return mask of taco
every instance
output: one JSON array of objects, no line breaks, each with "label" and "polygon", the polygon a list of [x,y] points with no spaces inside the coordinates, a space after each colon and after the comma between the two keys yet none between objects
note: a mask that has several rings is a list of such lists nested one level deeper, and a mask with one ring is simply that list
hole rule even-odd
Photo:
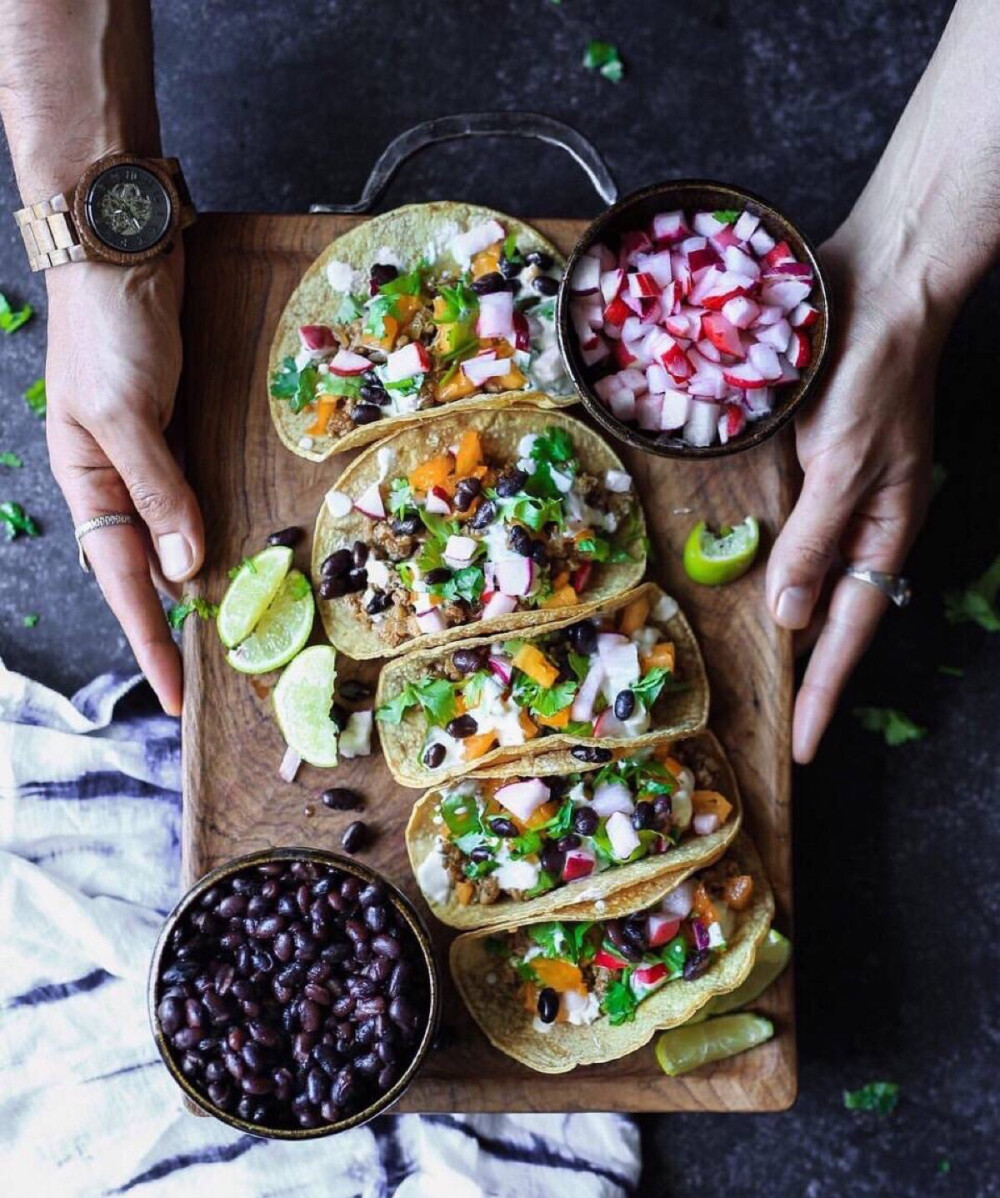
[{"label": "taco", "polygon": [[568,614],[567,609],[585,612],[637,583],[645,570],[645,523],[631,478],[600,436],[572,417],[502,403],[491,409],[442,418],[402,430],[352,461],[326,497],[317,519],[313,544],[313,568],[324,626],[332,643],[355,659],[389,656],[459,638],[533,626]]},{"label": "taco", "polygon": [[571,906],[603,900],[602,915],[611,916],[654,900],[682,876],[715,860],[736,837],[742,817],[736,780],[719,743],[709,731],[694,737],[619,758],[602,767],[548,775],[545,756],[533,761],[531,775],[467,777],[427,792],[415,805],[405,833],[411,866],[431,911],[445,924],[462,929],[490,927],[541,918]]},{"label": "taco", "polygon": [[744,835],[720,861],[683,880],[656,905],[638,908],[622,918],[590,918],[531,923],[487,932],[467,933],[456,938],[450,949],[451,974],[469,1011],[490,1041],[503,1052],[539,1072],[562,1073],[579,1066],[617,1059],[645,1045],[657,1030],[682,1025],[714,996],[734,990],[747,977],[773,917],[773,898],[754,847]]},{"label": "taco", "polygon": [[697,641],[674,600],[648,582],[580,617],[576,612],[528,634],[454,642],[443,649],[418,650],[382,668],[376,698],[381,744],[390,771],[400,783],[422,788],[473,772],[490,771],[498,764],[518,760],[512,774],[531,770],[528,760],[552,752],[549,764],[555,772],[608,763],[615,748],[634,752],[702,730],[708,720],[708,683]]},{"label": "taco", "polygon": [[528,225],[490,209],[441,201],[403,207],[363,223],[332,242],[307,271],[283,311],[271,349],[268,370],[271,414],[280,438],[293,452],[314,461],[386,436],[400,428],[422,423],[428,413],[443,409],[472,410],[499,393],[544,406],[560,406],[576,401],[555,340],[554,298],[564,266],[558,251]]}]

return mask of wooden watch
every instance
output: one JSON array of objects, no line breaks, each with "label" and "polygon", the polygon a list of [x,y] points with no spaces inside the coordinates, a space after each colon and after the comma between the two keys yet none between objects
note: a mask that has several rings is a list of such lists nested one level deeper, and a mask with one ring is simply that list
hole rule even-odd
[{"label": "wooden watch", "polygon": [[32,272],[69,262],[96,260],[123,266],[132,266],[168,251],[175,235],[193,222],[196,215],[177,158],[151,159],[118,152],[97,160],[84,173],[73,190],[15,211]]}]

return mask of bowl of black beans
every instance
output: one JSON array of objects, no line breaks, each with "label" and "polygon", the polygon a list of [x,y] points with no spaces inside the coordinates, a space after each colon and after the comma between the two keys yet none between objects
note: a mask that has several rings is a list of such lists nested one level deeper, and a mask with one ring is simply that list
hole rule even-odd
[{"label": "bowl of black beans", "polygon": [[320,850],[281,847],[235,859],[206,875],[185,895],[167,919],[154,950],[148,985],[148,1007],[153,1033],[163,1061],[188,1098],[207,1113],[246,1132],[272,1139],[313,1139],[358,1126],[388,1109],[404,1093],[434,1042],[441,990],[428,934],[408,899],[376,872],[351,859]]}]

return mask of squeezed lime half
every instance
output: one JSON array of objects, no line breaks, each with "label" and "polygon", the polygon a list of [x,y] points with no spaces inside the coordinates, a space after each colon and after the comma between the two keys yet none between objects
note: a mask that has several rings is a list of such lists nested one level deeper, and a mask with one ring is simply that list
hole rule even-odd
[{"label": "squeezed lime half", "polygon": [[293,554],[290,548],[283,546],[273,546],[265,549],[243,563],[232,580],[220,604],[217,619],[217,629],[224,645],[231,649],[249,636],[275,598],[292,564]]},{"label": "squeezed lime half", "polygon": [[770,1020],[756,1014],[742,1013],[713,1018],[697,1024],[686,1024],[662,1033],[656,1043],[655,1053],[658,1064],[667,1075],[674,1077],[687,1073],[706,1064],[731,1057],[765,1042],[773,1036],[774,1028]]},{"label": "squeezed lime half", "polygon": [[328,768],[337,765],[338,728],[330,716],[336,680],[336,654],[331,646],[321,645],[303,649],[286,667],[274,689],[273,698],[276,719],[288,746],[306,762],[319,767]]},{"label": "squeezed lime half", "polygon": [[722,527],[717,535],[700,520],[691,531],[684,546],[683,563],[686,572],[692,580],[704,585],[717,586],[733,581],[747,572],[753,564],[759,550],[759,526],[756,518],[749,516],[733,528]]},{"label": "squeezed lime half", "polygon": [[276,596],[260,618],[250,635],[227,653],[227,662],[237,671],[247,674],[262,674],[280,668],[289,662],[307,644],[313,625],[315,606],[312,590],[308,580],[299,570],[291,569],[283,581]]},{"label": "squeezed lime half", "polygon": [[708,1016],[721,1015],[751,1004],[767,989],[786,967],[791,956],[792,946],[790,941],[778,931],[771,929],[759,947],[751,972],[739,987],[727,994],[719,995],[709,1001],[704,1009]]}]

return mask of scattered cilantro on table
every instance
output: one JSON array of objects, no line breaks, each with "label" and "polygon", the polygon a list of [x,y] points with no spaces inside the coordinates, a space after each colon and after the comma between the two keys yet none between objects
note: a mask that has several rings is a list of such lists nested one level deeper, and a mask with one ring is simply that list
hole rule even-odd
[{"label": "scattered cilantro on table", "polygon": [[937,666],[937,673],[944,676],[959,678],[964,678],[964,669],[943,664]]},{"label": "scattered cilantro on table", "polygon": [[584,67],[590,70],[596,70],[605,78],[615,83],[621,82],[624,72],[624,65],[620,57],[617,47],[611,43],[594,40],[587,44],[583,60]]},{"label": "scattered cilantro on table", "polygon": [[214,619],[218,610],[217,605],[211,603],[199,596],[189,595],[184,595],[179,602],[171,606],[167,612],[167,617],[170,627],[176,631],[182,628],[189,615],[194,614],[205,620]]},{"label": "scattered cilantro on table", "polygon": [[938,1162],[937,1169],[938,1174],[944,1175],[950,1173],[951,1169],[951,1163],[947,1158],[943,1158]]},{"label": "scattered cilantro on table", "polygon": [[5,451],[0,453],[0,465],[15,468],[19,468],[23,466],[23,461],[16,453]]},{"label": "scattered cilantro on table", "polygon": [[46,386],[44,378],[37,378],[25,391],[22,396],[30,410],[39,417],[45,417],[47,412],[47,401]]},{"label": "scattered cilantro on table", "polygon": [[949,622],[955,624],[969,622],[977,623],[985,630],[991,632],[1000,631],[1000,611],[997,604],[998,593],[1000,589],[1000,556],[998,556],[983,574],[962,592],[950,592],[945,595],[945,616]]},{"label": "scattered cilantro on table", "polygon": [[3,524],[7,541],[12,540],[22,534],[32,538],[40,535],[40,531],[34,519],[26,513],[21,505],[10,501],[0,503],[0,520]]},{"label": "scattered cilantro on table", "polygon": [[19,309],[14,309],[6,297],[0,292],[0,331],[8,335],[12,334],[24,325],[32,317],[34,310],[30,304],[26,304]]},{"label": "scattered cilantro on table", "polygon": [[846,1109],[875,1112],[883,1116],[891,1114],[895,1109],[898,1102],[900,1088],[898,1084],[886,1082],[872,1082],[856,1090],[843,1092],[843,1102]]},{"label": "scattered cilantro on table", "polygon": [[907,742],[923,739],[927,734],[927,729],[917,724],[904,713],[897,709],[873,707],[860,707],[854,709],[853,713],[865,730],[883,734],[886,744],[895,747]]},{"label": "scattered cilantro on table", "polygon": [[37,613],[30,613],[22,616],[22,625],[27,628],[32,628],[36,626],[39,621],[40,617]]}]

